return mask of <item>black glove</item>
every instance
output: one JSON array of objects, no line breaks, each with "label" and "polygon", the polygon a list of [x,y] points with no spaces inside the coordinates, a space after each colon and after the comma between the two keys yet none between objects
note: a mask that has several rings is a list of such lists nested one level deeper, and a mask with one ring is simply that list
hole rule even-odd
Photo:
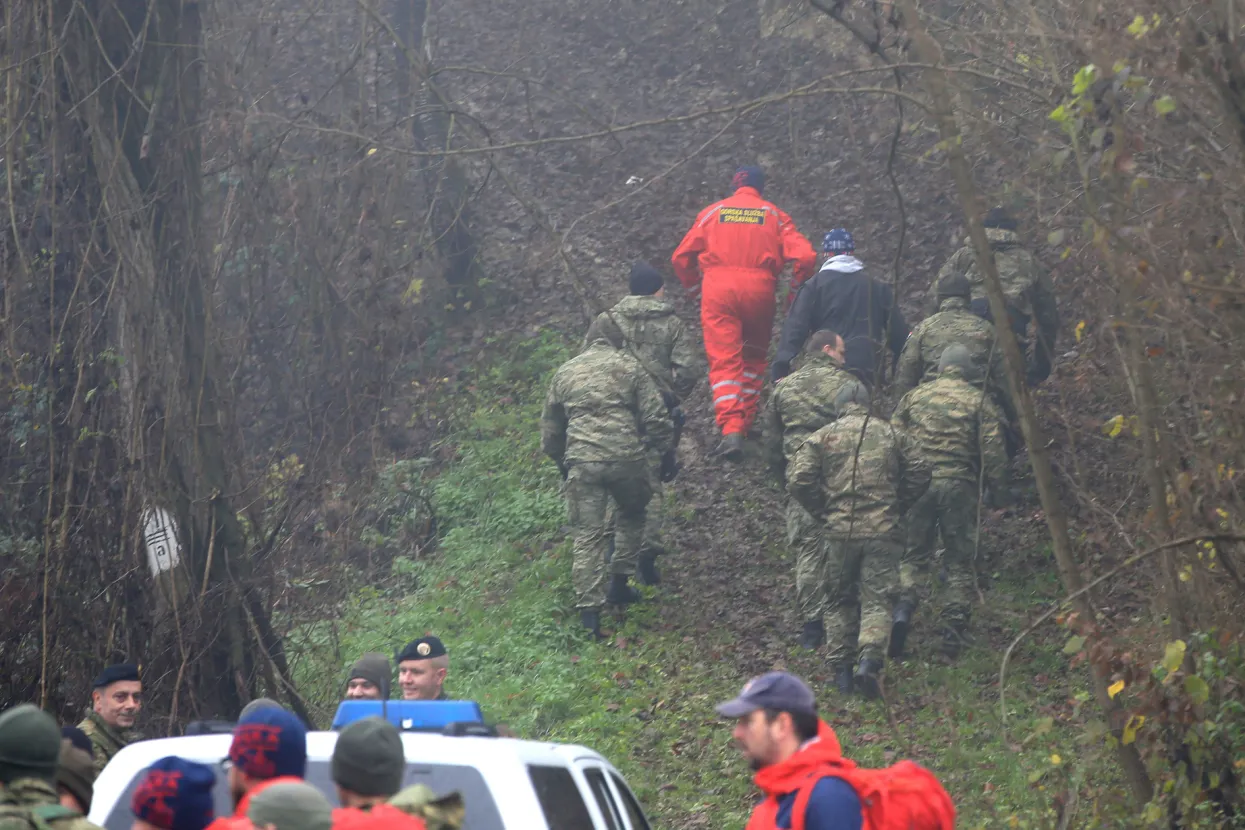
[{"label": "black glove", "polygon": [[662,482],[671,482],[676,478],[680,470],[675,451],[671,450],[663,454],[661,457],[659,476]]},{"label": "black glove", "polygon": [[772,366],[772,378],[774,382],[779,381],[790,373],[790,361],[780,361],[776,360]]},{"label": "black glove", "polygon": [[569,469],[565,463],[561,461],[557,461],[557,466],[563,481],[567,480]]},{"label": "black glove", "polygon": [[681,406],[677,405],[669,409],[669,413],[675,426],[681,429],[686,423],[686,419]]}]

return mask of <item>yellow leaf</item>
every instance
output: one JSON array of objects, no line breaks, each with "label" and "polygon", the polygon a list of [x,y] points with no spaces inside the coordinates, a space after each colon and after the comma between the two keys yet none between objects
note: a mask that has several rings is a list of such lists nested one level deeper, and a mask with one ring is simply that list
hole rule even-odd
[{"label": "yellow leaf", "polygon": [[1110,437],[1115,438],[1121,433],[1124,427],[1125,420],[1123,415],[1116,415],[1103,424],[1102,431]]},{"label": "yellow leaf", "polygon": [[1123,745],[1128,745],[1134,742],[1138,731],[1144,724],[1146,719],[1145,716],[1135,714],[1130,717],[1123,730],[1122,741]]},{"label": "yellow leaf", "polygon": [[1082,340],[1086,326],[1086,322],[1082,319],[1077,325],[1075,329],[1075,336],[1076,342],[1080,343]]},{"label": "yellow leaf", "polygon": [[1161,665],[1169,674],[1177,671],[1183,662],[1187,647],[1186,643],[1182,640],[1176,640],[1167,644]]},{"label": "yellow leaf", "polygon": [[1057,754],[1052,754],[1050,757],[1051,764],[1057,766],[1061,764],[1062,762],[1061,756]]},{"label": "yellow leaf", "polygon": [[1121,692],[1125,687],[1125,681],[1121,679],[1112,684],[1108,688],[1109,697],[1113,698]]},{"label": "yellow leaf", "polygon": [[366,154],[369,157],[373,155],[377,152],[377,148],[372,147],[368,150]]}]

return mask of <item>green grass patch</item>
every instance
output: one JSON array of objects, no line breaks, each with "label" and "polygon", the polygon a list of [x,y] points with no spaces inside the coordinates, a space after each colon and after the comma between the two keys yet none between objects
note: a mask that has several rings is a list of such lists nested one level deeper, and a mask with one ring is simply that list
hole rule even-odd
[{"label": "green grass patch", "polygon": [[[423,559],[398,559],[390,586],[355,593],[333,619],[299,628],[288,638],[298,683],[323,723],[337,705],[347,666],[364,651],[393,652],[411,638],[433,632],[447,641],[452,661],[447,687],[452,696],[479,700],[489,718],[507,724],[523,737],[584,744],[602,753],[624,772],[657,827],[743,828],[754,794],[750,773],[730,740],[730,725],[717,720],[712,705],[736,693],[742,680],[732,654],[744,632],[721,630],[694,639],[666,626],[661,597],[631,609],[607,643],[592,642],[581,632],[573,606],[563,504],[556,470],[539,454],[539,411],[550,372],[570,354],[557,339],[540,338],[498,347],[510,357],[485,371],[465,393],[449,439],[456,459],[428,483],[440,534],[438,548]],[[1008,729],[1002,729],[997,686],[999,652],[988,644],[1010,641],[1036,608],[1058,594],[1053,578],[1025,576],[996,582],[974,621],[980,642],[954,664],[916,658],[893,668],[889,681],[892,706],[836,698],[829,690],[829,670],[820,657],[795,648],[774,658],[815,683],[827,718],[837,730],[846,754],[867,766],[880,766],[910,755],[935,770],[956,800],[962,827],[1049,827],[1051,795],[1074,786],[1085,794],[1115,784],[1099,738],[1085,740],[1083,673],[1068,669],[1059,631],[1047,628],[1017,649],[1008,686]],[[915,632],[914,654],[933,654],[933,634]],[[757,608],[758,624],[772,623],[770,609]]]}]

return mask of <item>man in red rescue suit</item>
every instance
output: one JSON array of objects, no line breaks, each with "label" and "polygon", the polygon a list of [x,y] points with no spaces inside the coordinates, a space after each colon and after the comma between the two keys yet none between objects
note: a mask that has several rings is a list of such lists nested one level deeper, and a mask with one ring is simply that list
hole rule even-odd
[{"label": "man in red rescue suit", "polygon": [[751,679],[736,698],[716,707],[719,714],[736,720],[733,737],[756,772],[754,781],[766,797],[753,811],[746,830],[955,830],[955,810],[951,799],[932,773],[907,760],[881,770],[866,769],[843,757],[835,732],[818,717],[813,692],[799,677],[777,670]]},{"label": "man in red rescue suit", "polygon": [[700,296],[702,324],[716,419],[724,437],[718,452],[729,461],[741,460],[744,438],[757,413],[760,392],[766,369],[775,309],[775,289],[778,276],[789,261],[793,264],[791,293],[815,271],[817,254],[787,214],[761,197],[765,179],[760,167],[741,167],[733,177],[734,195],[703,209],[672,256],[675,274],[691,296]]}]

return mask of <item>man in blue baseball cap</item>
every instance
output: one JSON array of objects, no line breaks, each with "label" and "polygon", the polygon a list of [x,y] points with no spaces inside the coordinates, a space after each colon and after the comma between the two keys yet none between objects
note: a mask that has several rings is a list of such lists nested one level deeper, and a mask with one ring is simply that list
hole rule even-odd
[{"label": "man in blue baseball cap", "polygon": [[814,332],[825,329],[836,331],[845,339],[845,368],[870,387],[879,381],[883,373],[886,350],[890,350],[893,362],[901,352],[909,330],[890,287],[868,276],[863,263],[855,257],[854,236],[844,228],[836,228],[825,234],[822,245],[823,261],[819,272],[801,285],[783,327],[772,373],[776,382],[791,371],[791,362],[800,352],[806,339]]},{"label": "man in blue baseball cap", "polygon": [[[750,679],[738,696],[715,707],[720,716],[737,719],[732,735],[756,773],[753,780],[767,797],[755,809],[749,827],[790,828],[799,823],[808,830],[861,830],[863,819],[860,798],[852,785],[834,774],[855,768],[853,763],[843,758],[837,737],[829,725],[818,717],[814,693],[803,680],[787,672],[775,671]],[[794,814],[799,796],[804,795],[803,822],[796,822]]]}]

